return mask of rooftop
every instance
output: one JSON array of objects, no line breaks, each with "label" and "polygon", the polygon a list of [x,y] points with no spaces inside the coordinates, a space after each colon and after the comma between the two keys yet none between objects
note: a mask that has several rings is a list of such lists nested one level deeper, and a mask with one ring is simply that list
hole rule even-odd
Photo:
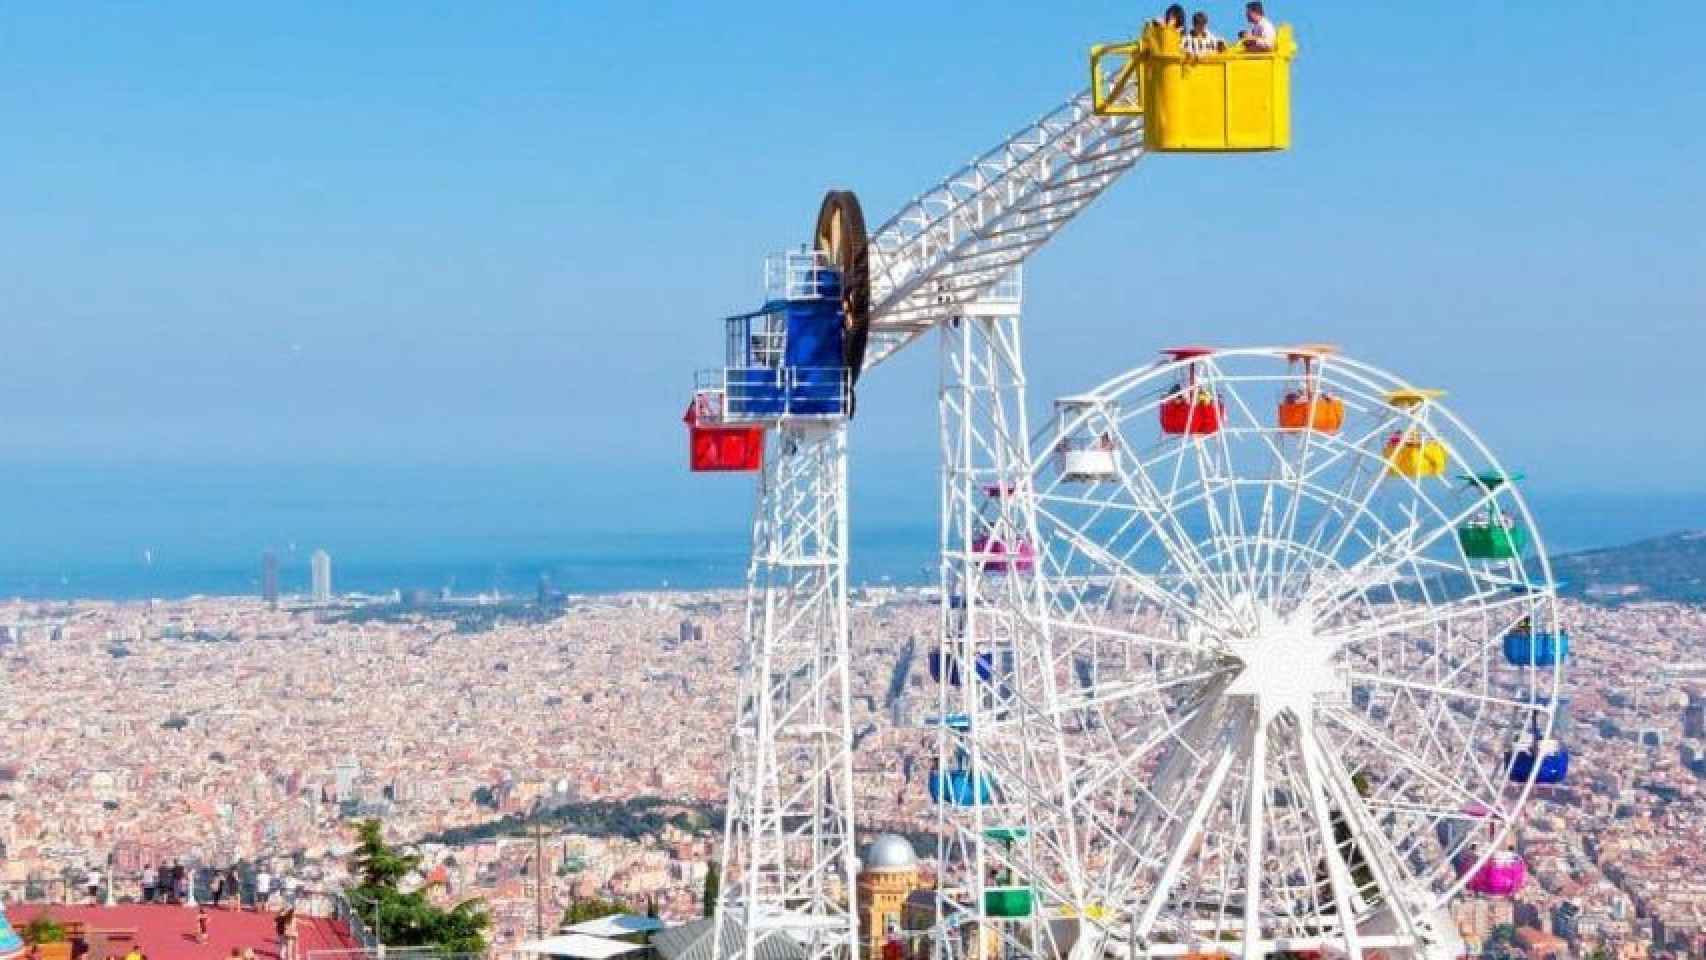
[{"label": "rooftop", "polygon": [[[79,921],[89,932],[134,931],[136,944],[150,960],[227,960],[234,950],[253,949],[258,960],[277,960],[280,951],[275,930],[276,913],[247,911],[231,908],[209,909],[209,938],[206,944],[196,942],[196,910],[182,905],[126,904],[109,907],[96,905],[9,904],[10,919],[20,929],[45,912],[58,922]],[[307,957],[320,950],[353,950],[361,947],[347,927],[339,921],[298,914],[298,956]],[[130,943],[108,950],[122,957]],[[90,960],[106,960],[103,955]]]}]

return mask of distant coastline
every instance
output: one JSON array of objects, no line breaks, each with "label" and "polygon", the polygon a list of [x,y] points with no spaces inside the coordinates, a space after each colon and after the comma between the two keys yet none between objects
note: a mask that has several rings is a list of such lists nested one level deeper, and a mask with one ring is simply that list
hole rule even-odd
[{"label": "distant coastline", "polygon": [[[366,468],[14,467],[0,477],[0,598],[34,600],[130,600],[259,594],[261,552],[275,552],[283,594],[308,592],[310,553],[324,547],[332,556],[336,592],[386,594],[398,589],[533,596],[543,577],[554,591],[590,595],[666,589],[697,590],[740,587],[747,572],[750,483],[694,484],[673,473],[628,484],[603,476],[594,490],[577,489],[586,472],[542,467],[438,468]],[[933,582],[937,539],[933,488],[877,480],[855,488],[851,580],[856,584],[916,585]],[[1548,550],[1553,556],[1628,545],[1706,526],[1706,495],[1531,494]]]}]

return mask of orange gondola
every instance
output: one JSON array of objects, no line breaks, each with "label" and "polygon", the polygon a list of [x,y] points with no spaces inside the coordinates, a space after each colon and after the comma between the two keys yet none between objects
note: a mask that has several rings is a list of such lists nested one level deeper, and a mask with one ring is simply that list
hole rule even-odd
[{"label": "orange gondola", "polygon": [[1285,430],[1312,431],[1324,434],[1336,434],[1342,429],[1345,418],[1345,406],[1343,400],[1331,394],[1321,385],[1318,366],[1322,359],[1337,351],[1330,345],[1305,345],[1288,354],[1289,365],[1300,371],[1297,379],[1287,390],[1279,404],[1277,420],[1280,428]]}]

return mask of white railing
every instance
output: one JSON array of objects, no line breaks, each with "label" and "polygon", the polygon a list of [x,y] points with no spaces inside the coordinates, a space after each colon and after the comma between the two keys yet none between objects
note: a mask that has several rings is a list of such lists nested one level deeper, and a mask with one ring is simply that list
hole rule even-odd
[{"label": "white railing", "polygon": [[834,296],[839,292],[840,278],[824,253],[802,250],[769,255],[765,261],[765,287],[767,300],[811,300]]}]

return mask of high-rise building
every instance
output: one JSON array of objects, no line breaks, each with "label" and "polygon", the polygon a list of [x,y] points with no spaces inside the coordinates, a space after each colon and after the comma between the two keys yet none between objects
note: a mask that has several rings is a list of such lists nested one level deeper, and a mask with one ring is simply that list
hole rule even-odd
[{"label": "high-rise building", "polygon": [[264,602],[273,607],[277,607],[279,596],[279,568],[277,555],[270,550],[263,552],[261,560],[261,595]]},{"label": "high-rise building", "polygon": [[1689,701],[1683,716],[1684,735],[1693,738],[1701,738],[1706,737],[1706,696],[1690,692]]},{"label": "high-rise building", "polygon": [[334,770],[336,798],[339,803],[346,803],[356,799],[356,787],[361,774],[361,767],[358,760],[353,757],[346,757],[338,762]]},{"label": "high-rise building", "polygon": [[326,604],[332,600],[332,562],[329,553],[322,549],[316,549],[311,557],[311,600],[317,604]]}]

